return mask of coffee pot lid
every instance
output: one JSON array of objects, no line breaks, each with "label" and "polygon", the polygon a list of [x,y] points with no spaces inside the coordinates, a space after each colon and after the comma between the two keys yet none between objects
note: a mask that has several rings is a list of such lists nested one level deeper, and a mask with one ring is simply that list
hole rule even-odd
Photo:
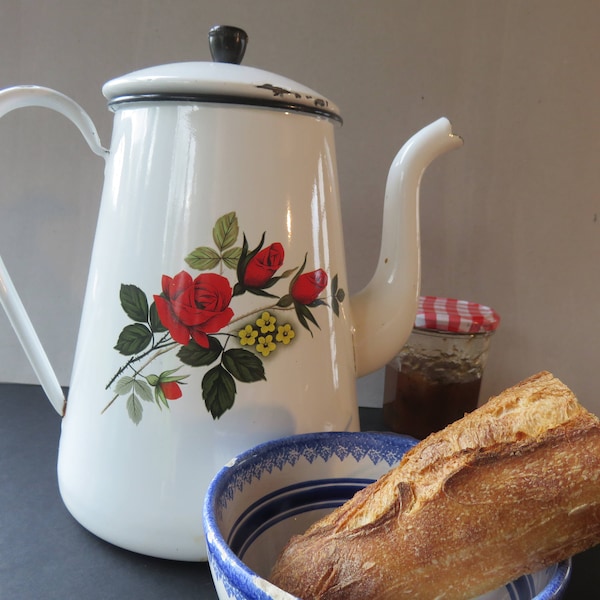
[{"label": "coffee pot lid", "polygon": [[500,321],[499,315],[492,308],[474,302],[434,296],[419,296],[418,309],[414,324],[416,328],[447,332],[471,334],[492,332],[496,330]]},{"label": "coffee pot lid", "polygon": [[206,102],[255,106],[299,112],[330,118],[338,122],[342,121],[339,109],[335,104],[313,90],[288,78],[259,69],[240,65],[246,48],[248,36],[242,29],[230,26],[215,26],[209,30],[209,41],[213,62],[186,62],[167,64],[140,70],[127,74],[107,82],[102,90],[112,110],[117,110],[121,105],[143,101],[179,101]]}]

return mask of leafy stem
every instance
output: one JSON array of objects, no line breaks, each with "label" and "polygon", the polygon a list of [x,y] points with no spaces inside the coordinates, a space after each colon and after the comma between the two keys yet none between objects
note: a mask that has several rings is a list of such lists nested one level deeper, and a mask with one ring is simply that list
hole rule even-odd
[{"label": "leafy stem", "polygon": [[[141,360],[157,350],[165,349],[165,351],[177,345],[175,341],[167,342],[171,334],[166,333],[160,340],[149,349],[137,355],[132,357],[121,367],[118,370],[108,383],[104,389],[109,389],[118,377],[135,363]],[[137,370],[136,374],[138,373],[154,359],[152,358],[144,364],[144,366]]]},{"label": "leafy stem", "polygon": [[[175,342],[161,343],[168,338],[168,333],[155,345],[147,351],[131,359],[122,367],[119,370],[108,385],[107,388],[111,386],[115,379],[134,363],[155,351],[149,359],[137,369],[134,369],[134,379],[154,360],[159,356],[173,349],[177,345]],[[113,404],[120,394],[116,394],[111,400],[103,409],[100,414],[102,414]]]}]

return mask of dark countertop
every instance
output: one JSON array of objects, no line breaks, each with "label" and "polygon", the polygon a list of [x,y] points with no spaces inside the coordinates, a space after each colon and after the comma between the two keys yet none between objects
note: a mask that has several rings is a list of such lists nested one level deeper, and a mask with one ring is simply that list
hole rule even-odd
[{"label": "dark countertop", "polygon": [[[104,600],[129,598],[149,600],[166,598],[211,600],[217,598],[207,564],[169,561],[142,556],[116,547],[99,539],[82,528],[69,514],[60,499],[56,478],[56,462],[61,422],[38,385],[0,384],[0,600],[47,600],[73,598],[88,600]],[[600,545],[594,549],[575,557],[571,582],[565,598],[569,600],[595,599],[600,588]],[[381,410],[362,408],[361,421],[363,429],[381,429]]]}]

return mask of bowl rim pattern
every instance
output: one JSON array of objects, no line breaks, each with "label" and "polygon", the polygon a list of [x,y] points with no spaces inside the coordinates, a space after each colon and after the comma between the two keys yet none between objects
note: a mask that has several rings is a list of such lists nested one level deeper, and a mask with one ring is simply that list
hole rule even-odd
[{"label": "bowl rim pattern", "polygon": [[[384,460],[390,469],[399,459],[398,450],[401,445],[404,449],[403,454],[418,441],[414,438],[390,432],[317,432],[313,433],[299,434],[262,443],[236,457],[220,470],[211,483],[207,497],[211,495],[218,499],[216,508],[224,509],[232,499],[235,491],[242,491],[245,486],[261,478],[265,471],[270,474],[274,469],[282,470],[286,465],[294,466],[302,457],[311,465],[317,458],[321,458],[326,462],[334,456],[344,461],[350,455],[358,462],[367,456],[375,465]],[[218,487],[219,495],[214,494]],[[224,485],[219,484],[225,479]]]}]

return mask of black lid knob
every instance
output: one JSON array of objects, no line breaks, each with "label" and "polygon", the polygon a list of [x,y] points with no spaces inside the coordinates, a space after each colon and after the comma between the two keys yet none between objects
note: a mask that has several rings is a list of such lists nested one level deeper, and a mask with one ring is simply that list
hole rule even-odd
[{"label": "black lid knob", "polygon": [[248,38],[247,33],[238,27],[230,26],[219,25],[212,27],[209,31],[209,44],[212,57],[215,62],[222,62],[227,63],[240,64],[243,58],[246,49]]}]

